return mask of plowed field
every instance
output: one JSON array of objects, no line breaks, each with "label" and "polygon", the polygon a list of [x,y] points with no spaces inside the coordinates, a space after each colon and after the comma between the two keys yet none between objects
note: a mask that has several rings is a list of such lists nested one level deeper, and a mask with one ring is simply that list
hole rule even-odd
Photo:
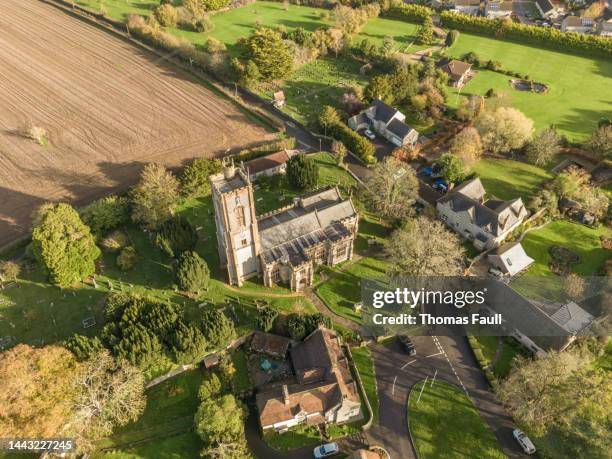
[{"label": "plowed field", "polygon": [[[64,200],[77,204],[83,204],[111,191],[122,190],[136,181],[143,165],[149,162],[159,162],[171,167],[181,166],[193,157],[221,155],[229,149],[247,146],[264,138],[266,131],[253,123],[234,105],[153,54],[37,0],[0,0],[0,247],[30,230],[31,212],[43,202]],[[27,124],[44,128],[48,134],[48,142],[42,146],[20,134]]]}]

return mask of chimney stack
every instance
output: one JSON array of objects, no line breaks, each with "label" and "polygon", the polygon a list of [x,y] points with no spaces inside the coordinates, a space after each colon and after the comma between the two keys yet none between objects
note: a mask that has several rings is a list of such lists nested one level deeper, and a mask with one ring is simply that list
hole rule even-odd
[{"label": "chimney stack", "polygon": [[283,400],[285,405],[289,405],[290,403],[289,397],[288,386],[285,384],[283,384],[282,388],[283,396]]}]

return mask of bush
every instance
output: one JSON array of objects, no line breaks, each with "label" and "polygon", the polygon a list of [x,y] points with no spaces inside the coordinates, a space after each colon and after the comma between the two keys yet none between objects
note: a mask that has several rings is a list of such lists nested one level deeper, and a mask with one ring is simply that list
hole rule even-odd
[{"label": "bush", "polygon": [[170,4],[163,4],[155,8],[154,12],[155,16],[159,23],[161,25],[165,27],[172,27],[176,26],[178,18],[178,14],[176,8]]},{"label": "bush", "polygon": [[220,53],[226,51],[227,49],[225,44],[217,39],[213,37],[209,37],[205,43],[204,46],[204,50],[209,53],[212,54]]},{"label": "bush", "polygon": [[84,223],[88,225],[96,236],[100,236],[107,233],[107,232],[127,223],[129,220],[129,203],[126,197],[108,196],[95,201],[81,210],[81,217]]},{"label": "bush", "polygon": [[100,243],[101,247],[105,250],[109,252],[114,252],[118,251],[127,246],[130,242],[128,235],[124,231],[116,230],[103,239]]},{"label": "bush", "polygon": [[227,6],[230,2],[230,0],[201,0],[201,2],[206,10],[209,11],[213,11],[218,10]]},{"label": "bush", "polygon": [[138,256],[136,250],[132,245],[123,249],[117,258],[116,262],[118,267],[123,271],[128,271],[133,269],[136,265],[138,261]]},{"label": "bush", "polygon": [[89,359],[105,349],[98,337],[91,337],[75,334],[65,342],[64,346],[74,354],[78,361],[84,361]]},{"label": "bush", "polygon": [[210,271],[205,261],[194,251],[186,251],[180,256],[176,271],[176,280],[180,289],[191,293],[198,293],[208,287],[210,276]]},{"label": "bush", "polygon": [[353,153],[369,164],[376,162],[375,153],[375,147],[366,139],[351,129],[341,121],[335,109],[331,107],[325,107],[322,112],[319,118],[319,124],[323,125],[321,117],[323,115],[336,114],[325,119],[325,127],[328,134],[340,141]]},{"label": "bush", "polygon": [[292,314],[288,317],[287,325],[288,331],[291,338],[297,340],[301,340],[310,334],[321,325],[330,328],[331,326],[331,321],[328,317],[324,316],[320,313],[317,313],[308,315]]},{"label": "bush", "polygon": [[275,319],[278,315],[277,311],[267,306],[266,306],[259,309],[255,320],[257,328],[265,332],[269,332],[272,328]]},{"label": "bush", "polygon": [[176,216],[162,224],[155,238],[156,245],[170,257],[176,257],[180,254],[185,251],[194,249],[198,239],[197,233],[194,227],[190,224],[188,220],[181,216]]},{"label": "bush", "polygon": [[427,18],[432,18],[432,10],[425,6],[414,4],[395,3],[389,9],[385,11],[385,16],[406,20],[408,22],[423,22]]},{"label": "bush", "polygon": [[319,172],[318,167],[314,160],[308,157],[305,154],[301,153],[292,157],[287,164],[287,179],[291,186],[303,190],[310,190],[316,187],[318,180]]},{"label": "bush", "polygon": [[119,320],[128,304],[141,301],[138,297],[122,292],[116,292],[108,295],[105,303],[104,314],[105,318],[109,321],[115,321]]},{"label": "bush", "polygon": [[209,177],[221,171],[221,161],[217,159],[213,159],[197,158],[190,165],[185,168],[180,178],[181,184],[181,189],[184,194],[190,196],[208,196],[211,191]]},{"label": "bush", "polygon": [[196,363],[203,359],[206,354],[206,342],[202,333],[198,328],[192,325],[187,325],[182,321],[178,321],[171,337],[172,352],[174,353],[177,363],[182,364]]},{"label": "bush", "polygon": [[[182,309],[177,304],[166,302],[156,302],[150,301],[141,306],[137,307],[138,312],[138,316],[135,320],[143,325],[157,336],[166,341],[176,327],[182,316]],[[124,315],[128,314],[129,310],[125,309]]]}]

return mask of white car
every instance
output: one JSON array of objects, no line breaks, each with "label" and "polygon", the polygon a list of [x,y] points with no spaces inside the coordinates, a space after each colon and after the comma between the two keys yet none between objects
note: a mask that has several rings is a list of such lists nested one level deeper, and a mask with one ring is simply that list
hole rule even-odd
[{"label": "white car", "polygon": [[369,129],[366,129],[364,132],[364,134],[368,139],[373,140],[376,138],[374,132]]},{"label": "white car", "polygon": [[339,453],[339,448],[336,442],[330,443],[319,446],[314,449],[314,457],[317,459],[325,458],[333,455]]},{"label": "white car", "polygon": [[534,445],[530,439],[526,436],[524,432],[519,429],[513,429],[513,435],[525,453],[530,455],[535,453],[536,449]]}]

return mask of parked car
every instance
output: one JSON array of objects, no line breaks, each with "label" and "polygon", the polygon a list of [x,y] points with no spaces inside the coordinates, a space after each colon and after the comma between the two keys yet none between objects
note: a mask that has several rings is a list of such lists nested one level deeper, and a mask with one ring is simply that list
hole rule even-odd
[{"label": "parked car", "polygon": [[401,345],[404,352],[410,355],[416,355],[416,350],[414,345],[408,336],[404,335],[398,335],[398,339]]},{"label": "parked car", "polygon": [[490,269],[489,267],[488,273],[492,276],[497,278],[501,278],[503,275],[503,274],[499,269],[492,267]]},{"label": "parked car", "polygon": [[317,459],[323,458],[331,456],[340,452],[338,445],[334,442],[335,443],[329,443],[319,446],[314,449],[314,457]]},{"label": "parked car", "polygon": [[440,178],[441,179],[436,179],[433,185],[432,184],[433,188],[441,191],[445,194],[448,190],[448,185],[444,180]]},{"label": "parked car", "polygon": [[376,137],[375,133],[371,130],[369,129],[367,129],[363,132],[366,137],[371,140],[374,140]]},{"label": "parked car", "polygon": [[535,453],[536,449],[534,445],[530,439],[519,429],[513,429],[513,435],[525,453],[530,455]]}]

